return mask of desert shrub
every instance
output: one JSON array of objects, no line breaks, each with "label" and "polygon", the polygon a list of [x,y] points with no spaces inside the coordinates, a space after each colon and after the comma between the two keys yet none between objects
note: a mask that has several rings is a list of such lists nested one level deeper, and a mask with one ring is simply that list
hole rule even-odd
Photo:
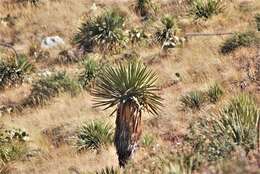
[{"label": "desert shrub", "polygon": [[214,85],[210,86],[207,92],[207,96],[208,96],[210,102],[215,103],[217,102],[224,93],[223,89],[222,88],[219,84],[215,83]]},{"label": "desert shrub", "polygon": [[80,128],[76,136],[77,141],[76,142],[76,146],[78,150],[78,151],[87,150],[98,150],[103,146],[104,146],[108,145],[112,143],[113,131],[112,127],[110,124],[101,122],[99,121],[93,121],[89,123],[84,123]]},{"label": "desert shrub", "polygon": [[173,48],[176,47],[179,42],[179,38],[175,36],[178,29],[177,23],[174,17],[170,16],[166,16],[162,18],[161,21],[163,25],[163,28],[158,30],[155,34],[155,41],[161,45],[163,49],[169,48]]},{"label": "desert shrub", "polygon": [[154,3],[153,4],[152,0],[136,0],[136,4],[135,9],[138,14],[140,14],[141,17],[146,17],[146,18],[150,16],[156,12],[156,7]]},{"label": "desert shrub", "polygon": [[195,16],[195,20],[196,19],[202,18],[207,19],[222,12],[224,8],[223,1],[221,0],[193,0],[191,3],[191,8],[190,13]]},{"label": "desert shrub", "polygon": [[247,152],[256,147],[257,141],[257,135],[258,131],[257,125],[260,117],[259,110],[256,105],[255,101],[249,96],[245,94],[241,94],[233,99],[221,110],[220,110],[217,118],[204,119],[202,118],[197,122],[193,122],[190,128],[190,134],[187,135],[187,142],[190,142],[193,148],[194,152],[197,152],[203,156],[208,161],[215,161],[223,158],[227,158],[233,150],[235,150],[238,146],[242,148]]},{"label": "desert shrub", "polygon": [[92,59],[87,59],[83,61],[84,70],[80,73],[79,80],[79,81],[83,88],[85,89],[90,86],[93,86],[93,83],[91,84],[95,79],[101,69],[101,68],[97,61],[96,61]]},{"label": "desert shrub", "polygon": [[43,105],[47,103],[50,99],[57,96],[61,93],[63,92],[67,92],[71,94],[72,95],[76,95],[80,90],[80,86],[77,81],[72,79],[64,72],[59,72],[46,77],[44,77],[33,84],[31,92],[29,96],[25,99],[23,103],[23,107],[30,106],[34,106]]},{"label": "desert shrub", "polygon": [[191,91],[186,94],[182,96],[181,95],[180,101],[183,107],[185,108],[189,107],[187,108],[194,109],[200,109],[202,105],[206,100],[204,93],[200,91]]},{"label": "desert shrub", "polygon": [[119,174],[119,170],[116,169],[112,167],[110,168],[111,167],[107,167],[101,170],[102,171],[97,171],[96,174]]},{"label": "desert shrub", "polygon": [[0,162],[3,164],[5,164],[9,162],[20,158],[25,155],[26,151],[27,153],[27,148],[26,143],[27,139],[24,137],[28,137],[28,133],[25,132],[20,129],[13,129],[11,130],[1,130],[0,137]]},{"label": "desert shrub", "polygon": [[10,61],[1,61],[0,59],[0,89],[2,89],[15,86],[22,84],[24,79],[25,75],[29,73],[33,70],[33,66],[28,60],[25,56],[19,56],[18,58]]},{"label": "desert shrub", "polygon": [[243,47],[249,47],[257,44],[258,42],[259,44],[259,39],[256,34],[257,33],[252,32],[248,31],[250,32],[238,33],[236,33],[232,36],[227,39],[223,44],[221,47],[221,53],[226,54],[230,53],[234,51],[238,48]]},{"label": "desert shrub", "polygon": [[257,27],[257,30],[260,31],[260,13],[259,13],[255,15],[255,19]]},{"label": "desert shrub", "polygon": [[148,37],[144,31],[144,30],[136,28],[134,28],[129,31],[129,36],[128,36],[131,43],[133,45],[140,43],[142,43],[142,41],[143,41],[148,38]]},{"label": "desert shrub", "polygon": [[124,39],[123,29],[124,27],[125,18],[122,14],[115,10],[111,11],[109,11],[100,16],[99,16],[84,23],[82,25],[79,29],[79,31],[75,36],[74,40],[76,44],[86,52],[92,51],[94,48],[98,48],[101,52],[114,51],[115,51],[120,47],[123,45]]}]

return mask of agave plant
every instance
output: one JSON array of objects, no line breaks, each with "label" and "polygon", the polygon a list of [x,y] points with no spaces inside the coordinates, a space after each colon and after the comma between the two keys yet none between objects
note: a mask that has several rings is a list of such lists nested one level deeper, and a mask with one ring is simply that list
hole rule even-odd
[{"label": "agave plant", "polygon": [[125,19],[123,15],[116,11],[109,11],[98,17],[97,18],[90,20],[85,23],[83,23],[79,30],[74,39],[76,44],[86,52],[91,51],[96,47],[101,51],[104,52],[114,50],[114,51],[119,47],[123,45],[124,39],[123,31]]},{"label": "agave plant", "polygon": [[172,16],[166,16],[162,18],[161,21],[163,25],[164,26],[162,30],[158,30],[155,34],[155,41],[161,45],[162,47],[162,49],[172,48],[176,47],[179,42],[179,38],[177,37],[176,36],[177,29],[178,29],[176,21]]},{"label": "agave plant", "polygon": [[114,141],[117,151],[120,166],[124,167],[136,148],[141,134],[141,120],[143,109],[153,114],[158,114],[159,110],[162,105],[161,101],[161,97],[156,94],[156,92],[158,89],[155,85],[157,78],[155,73],[150,70],[140,62],[131,62],[126,65],[120,64],[117,68],[109,67],[103,70],[96,83],[96,88],[93,93],[95,97],[96,104],[94,105],[97,107],[105,107],[105,109],[116,107],[112,113],[112,114],[116,112],[117,115],[116,120],[116,124],[115,137]]}]

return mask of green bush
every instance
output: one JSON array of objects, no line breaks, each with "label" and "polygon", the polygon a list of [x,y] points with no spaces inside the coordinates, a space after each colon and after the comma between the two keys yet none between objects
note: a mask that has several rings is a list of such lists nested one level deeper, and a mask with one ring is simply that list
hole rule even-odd
[{"label": "green bush", "polygon": [[191,14],[195,16],[195,20],[196,19],[202,18],[207,19],[222,12],[224,8],[223,1],[221,0],[193,0],[191,6],[191,11],[190,9]]},{"label": "green bush", "polygon": [[238,33],[236,33],[232,36],[227,39],[223,44],[221,47],[221,53],[226,54],[230,53],[234,51],[238,48],[243,47],[249,47],[257,44],[258,42],[259,44],[259,39],[256,34],[257,33],[252,32],[248,31],[250,32]]},{"label": "green bush", "polygon": [[86,88],[90,86],[92,86],[94,85],[90,83],[93,82],[98,74],[101,68],[99,64],[95,60],[91,59],[85,59],[83,63],[84,69],[81,73],[79,77],[79,81],[83,88]]},{"label": "green bush", "polygon": [[109,11],[98,17],[94,19],[92,19],[82,24],[82,25],[79,29],[79,31],[75,36],[74,40],[76,44],[86,52],[92,51],[94,48],[98,48],[101,52],[114,51],[116,51],[117,48],[122,46],[124,41],[123,29],[124,27],[125,17],[117,11],[115,10],[113,11]]},{"label": "green bush", "polygon": [[200,109],[202,105],[206,100],[206,99],[203,92],[199,91],[192,91],[182,96],[180,100],[183,107],[185,108],[187,107],[191,109]]},{"label": "green bush", "polygon": [[245,94],[241,94],[230,101],[230,103],[223,108],[219,113],[217,118],[213,118],[209,119],[202,118],[197,122],[191,124],[190,130],[190,134],[187,135],[187,142],[189,142],[193,148],[194,152],[201,154],[208,161],[214,161],[218,160],[222,158],[227,158],[233,150],[235,150],[238,146],[242,148],[247,152],[251,150],[256,148],[257,142],[257,135],[258,131],[257,125],[260,117],[259,110],[256,105],[255,101],[249,96]]},{"label": "green bush", "polygon": [[84,123],[80,128],[76,136],[77,141],[76,144],[78,151],[87,150],[98,150],[103,146],[105,146],[112,143],[113,131],[112,127],[110,124],[106,124],[102,122],[98,121],[93,121],[89,123]]},{"label": "green bush", "polygon": [[255,15],[255,19],[257,26],[257,31],[260,31],[260,13],[259,13]]},{"label": "green bush", "polygon": [[222,88],[219,84],[215,83],[212,87],[211,85],[207,92],[208,97],[210,102],[215,103],[217,102],[224,93],[223,89]]},{"label": "green bush", "polygon": [[63,92],[67,92],[71,94],[72,95],[76,95],[80,90],[80,86],[77,81],[74,80],[69,77],[68,76],[65,72],[60,72],[43,78],[33,84],[32,89],[30,94],[25,100],[22,104],[23,107],[30,106],[34,106],[43,105],[47,103],[50,99],[57,96],[61,93]]},{"label": "green bush", "polygon": [[11,61],[4,61],[0,60],[0,90],[1,90],[22,84],[24,79],[25,75],[29,73],[33,70],[33,66],[28,60],[25,56],[20,56],[16,59],[12,59]]}]

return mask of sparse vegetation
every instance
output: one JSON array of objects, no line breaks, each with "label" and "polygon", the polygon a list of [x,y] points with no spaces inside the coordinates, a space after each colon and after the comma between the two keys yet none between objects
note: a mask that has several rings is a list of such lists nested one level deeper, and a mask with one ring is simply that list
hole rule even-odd
[{"label": "sparse vegetation", "polygon": [[117,49],[123,45],[124,39],[123,29],[124,27],[125,17],[119,12],[115,10],[111,11],[109,11],[94,19],[88,20],[87,22],[83,23],[79,30],[74,39],[76,44],[82,49],[87,52],[92,51],[93,51],[94,48],[98,48],[101,52],[116,51]]},{"label": "sparse vegetation", "polygon": [[113,168],[112,166],[112,168],[106,167],[107,168],[103,169],[99,172],[97,170],[96,174],[119,174],[119,171],[118,170]]},{"label": "sparse vegetation", "polygon": [[195,16],[195,20],[196,19],[202,18],[207,19],[222,12],[224,8],[224,1],[220,0],[195,0],[191,1],[191,14]]},{"label": "sparse vegetation", "polygon": [[210,86],[210,87],[207,92],[208,97],[210,102],[215,103],[217,102],[224,93],[224,92],[221,86],[217,83],[213,84],[215,85]]},{"label": "sparse vegetation", "polygon": [[155,4],[152,1],[154,0],[136,0],[136,7],[135,7],[138,14],[140,14],[141,17],[145,17],[147,18],[153,14],[154,14],[154,13],[156,10]]},{"label": "sparse vegetation", "polygon": [[202,105],[203,105],[206,100],[204,93],[200,91],[192,91],[188,93],[182,96],[181,96],[180,100],[183,108],[185,109],[187,107],[191,109],[200,109]]},{"label": "sparse vegetation", "polygon": [[105,123],[98,121],[93,121],[89,123],[84,123],[80,128],[77,134],[76,139],[77,139],[76,146],[78,151],[87,150],[98,150],[102,147],[106,146],[112,143],[112,140],[113,130],[111,125],[107,123]]},{"label": "sparse vegetation", "polygon": [[221,53],[226,54],[230,53],[241,47],[249,47],[257,44],[258,42],[259,44],[259,39],[255,33],[253,32],[246,32],[242,33],[237,33],[227,39],[223,44],[221,48]]}]

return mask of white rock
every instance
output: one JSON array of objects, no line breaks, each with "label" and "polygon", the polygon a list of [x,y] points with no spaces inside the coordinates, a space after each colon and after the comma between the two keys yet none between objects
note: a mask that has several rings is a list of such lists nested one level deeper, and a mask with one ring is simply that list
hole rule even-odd
[{"label": "white rock", "polygon": [[61,45],[64,45],[65,43],[64,41],[61,37],[57,36],[49,36],[51,37],[46,37],[42,40],[41,44],[41,48],[46,49],[47,49]]}]

